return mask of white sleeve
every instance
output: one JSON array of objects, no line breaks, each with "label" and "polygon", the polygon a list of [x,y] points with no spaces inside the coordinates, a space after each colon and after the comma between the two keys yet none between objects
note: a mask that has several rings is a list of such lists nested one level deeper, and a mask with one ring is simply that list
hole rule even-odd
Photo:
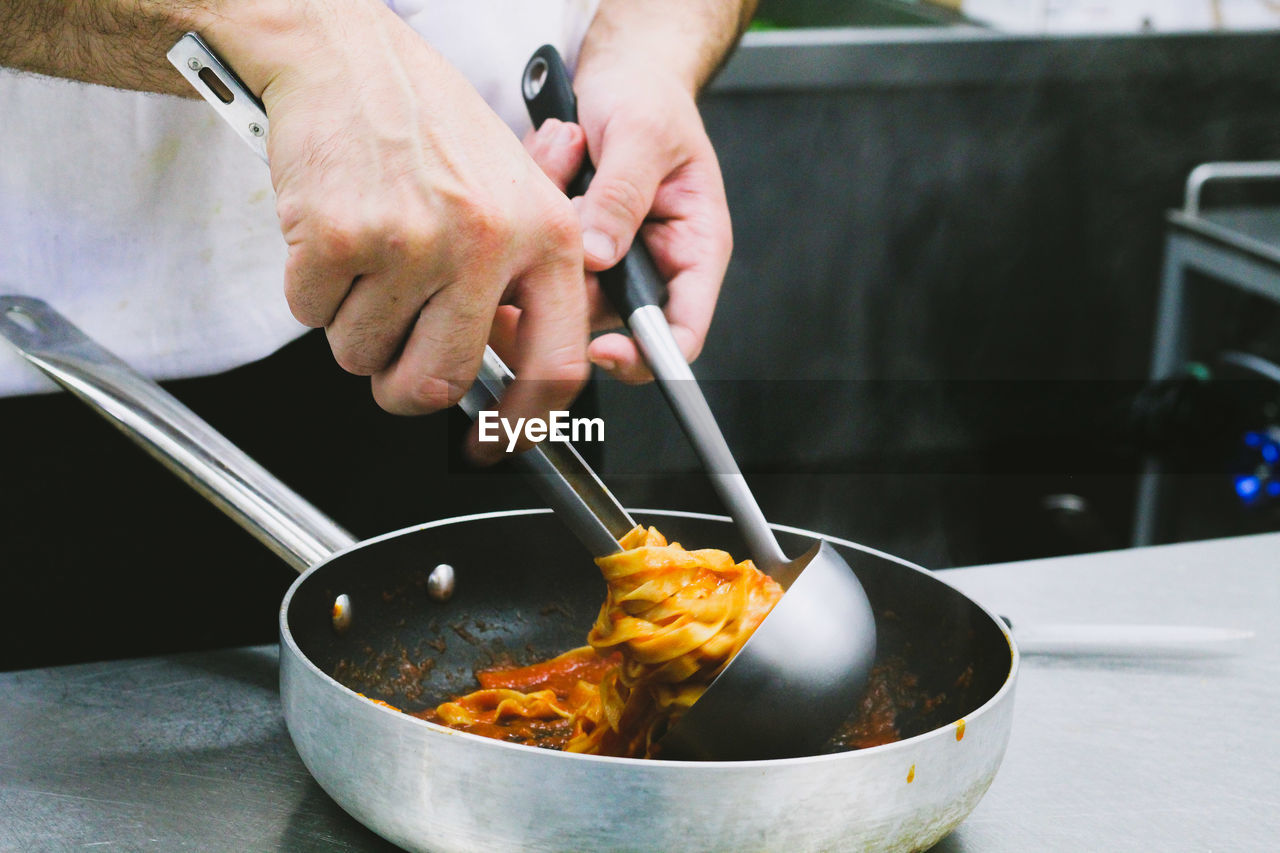
[{"label": "white sleeve", "polygon": [[570,70],[574,68],[583,38],[599,4],[599,0],[487,0],[386,0],[387,4],[464,74],[499,115],[517,134],[523,135],[530,125],[519,90],[519,81],[528,59],[537,48],[545,44],[557,46]]}]

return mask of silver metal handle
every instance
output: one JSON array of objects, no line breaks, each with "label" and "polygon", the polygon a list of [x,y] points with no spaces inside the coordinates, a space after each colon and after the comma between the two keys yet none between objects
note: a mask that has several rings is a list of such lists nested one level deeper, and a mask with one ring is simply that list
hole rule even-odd
[{"label": "silver metal handle", "polygon": [[1214,627],[1173,625],[1111,624],[1015,624],[1007,620],[1021,655],[1036,654],[1067,656],[1189,657],[1233,654],[1240,650],[1240,642],[1255,637],[1254,631]]},{"label": "silver metal handle", "polygon": [[638,308],[627,319],[627,325],[674,412],[706,468],[714,488],[726,505],[744,537],[755,564],[767,574],[774,574],[788,561],[747,484],[692,372],[679,349],[660,306],[651,305]]},{"label": "silver metal handle", "polygon": [[262,104],[237,76],[196,33],[189,32],[180,38],[165,55],[169,61],[257,155],[265,162],[267,158],[268,118]]},{"label": "silver metal handle", "polygon": [[41,300],[18,296],[0,296],[0,332],[27,360],[103,416],[297,570],[302,571],[356,542],[355,538],[247,456],[173,396],[96,343]]},{"label": "silver metal handle", "polygon": [[[531,477],[539,492],[593,556],[603,556],[619,551],[618,540],[636,525],[633,520],[570,444],[546,441],[516,457],[516,461]],[[195,33],[187,33],[168,51],[167,58],[265,163],[267,159],[268,118],[261,104],[230,68]],[[496,408],[497,400],[514,376],[495,352],[486,346],[479,376],[460,405],[475,420],[481,411]]]},{"label": "silver metal handle", "polygon": [[[630,516],[570,443],[547,440],[516,456],[513,461],[524,469],[541,495],[593,556],[606,556],[620,550],[618,540],[637,525]],[[460,402],[460,406],[474,421],[482,411],[494,409],[504,389],[514,376],[495,352],[487,346],[477,380]]]},{"label": "silver metal handle", "polygon": [[1196,216],[1200,210],[1202,193],[1205,185],[1211,181],[1240,180],[1280,179],[1280,161],[1258,161],[1256,162],[1213,162],[1201,164],[1194,168],[1189,175],[1186,184],[1184,202],[1184,212]]}]

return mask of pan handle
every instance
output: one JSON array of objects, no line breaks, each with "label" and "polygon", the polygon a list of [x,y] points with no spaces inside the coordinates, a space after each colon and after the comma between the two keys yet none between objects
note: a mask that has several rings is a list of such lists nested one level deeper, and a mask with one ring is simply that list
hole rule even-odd
[{"label": "pan handle", "polygon": [[246,455],[173,396],[90,339],[73,324],[41,300],[20,296],[0,296],[0,335],[9,341],[27,360],[95,410],[299,572],[356,543],[355,538]]},{"label": "pan handle", "polygon": [[[354,537],[272,475],[165,390],[99,345],[42,300],[20,296],[0,296],[0,334],[35,366],[87,404],[300,572],[358,541]],[[515,458],[556,513],[595,557],[619,551],[618,540],[636,524],[569,443],[546,441]],[[480,376],[461,404],[474,420],[480,410],[491,408],[513,376],[496,354],[487,348]]]}]

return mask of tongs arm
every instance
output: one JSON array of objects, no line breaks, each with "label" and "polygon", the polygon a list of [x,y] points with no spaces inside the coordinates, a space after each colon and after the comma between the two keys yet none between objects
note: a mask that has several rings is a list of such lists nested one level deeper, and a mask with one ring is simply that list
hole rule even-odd
[{"label": "tongs arm", "polygon": [[[514,457],[513,461],[529,475],[535,488],[593,556],[605,556],[619,551],[618,540],[637,525],[570,443],[547,440]],[[494,409],[505,387],[514,377],[494,351],[487,346],[477,380],[460,402],[460,407],[475,421],[482,411]]]}]

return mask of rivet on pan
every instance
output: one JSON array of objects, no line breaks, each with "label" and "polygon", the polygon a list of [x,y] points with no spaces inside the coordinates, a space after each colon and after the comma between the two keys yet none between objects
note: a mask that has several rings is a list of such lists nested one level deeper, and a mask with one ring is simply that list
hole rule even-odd
[{"label": "rivet on pan", "polygon": [[256,122],[251,122],[248,127],[251,134],[256,137],[260,137],[264,134],[264,130],[261,125]]},{"label": "rivet on pan", "polygon": [[352,611],[351,602],[347,594],[340,594],[335,600],[332,607],[332,623],[334,630],[340,634],[345,632],[350,628],[352,617]]},{"label": "rivet on pan", "polygon": [[428,577],[427,586],[428,595],[435,601],[443,602],[449,600],[453,594],[455,587],[455,571],[451,565],[442,563],[436,566]]},{"label": "rivet on pan", "polygon": [[198,59],[194,58],[190,58],[187,63],[189,68],[194,71],[198,71],[202,68],[202,64]]}]

